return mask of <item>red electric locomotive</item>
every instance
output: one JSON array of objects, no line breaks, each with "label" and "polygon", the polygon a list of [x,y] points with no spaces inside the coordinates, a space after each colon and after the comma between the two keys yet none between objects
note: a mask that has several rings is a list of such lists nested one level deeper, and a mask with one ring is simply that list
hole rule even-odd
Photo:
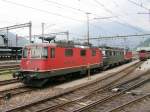
[{"label": "red electric locomotive", "polygon": [[23,48],[23,54],[20,66],[20,70],[13,75],[13,76],[18,78],[22,81],[27,85],[36,86],[41,86],[46,83],[49,79],[53,77],[65,75],[73,73],[78,72],[82,73],[87,71],[87,66],[90,66],[90,69],[98,69],[103,66],[101,65],[103,64],[102,53],[100,49],[98,48],[85,46],[75,45],[52,43],[44,43],[40,44],[34,44],[28,45]]},{"label": "red electric locomotive", "polygon": [[149,52],[145,50],[141,50],[140,52],[139,50],[139,59],[142,61],[146,61],[149,57],[150,59],[150,52]]},{"label": "red electric locomotive", "polygon": [[125,63],[132,61],[132,57],[133,57],[132,51],[125,51],[124,55]]}]

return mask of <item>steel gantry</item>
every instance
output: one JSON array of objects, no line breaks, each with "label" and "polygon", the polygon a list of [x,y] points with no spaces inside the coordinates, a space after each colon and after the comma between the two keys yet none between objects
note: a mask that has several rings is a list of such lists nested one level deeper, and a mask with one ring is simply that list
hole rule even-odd
[{"label": "steel gantry", "polygon": [[6,35],[8,39],[8,31],[14,29],[22,28],[27,27],[29,27],[29,40],[31,44],[32,38],[32,22],[31,21],[27,23],[14,25],[1,28],[0,27],[0,31],[6,31]]}]

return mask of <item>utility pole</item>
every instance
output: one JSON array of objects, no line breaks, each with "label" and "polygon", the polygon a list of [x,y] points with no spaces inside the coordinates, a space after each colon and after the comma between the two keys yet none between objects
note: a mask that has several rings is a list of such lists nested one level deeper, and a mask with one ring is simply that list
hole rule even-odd
[{"label": "utility pole", "polygon": [[18,45],[18,35],[16,33],[16,48]]},{"label": "utility pole", "polygon": [[[8,40],[9,41],[8,36],[9,35],[8,32],[9,34],[8,30],[8,26],[6,29],[6,36]],[[7,46],[9,46],[9,42],[8,43],[7,41]]]},{"label": "utility pole", "polygon": [[44,41],[44,27],[45,23],[43,21],[42,26],[42,44]]},{"label": "utility pole", "polygon": [[[16,47],[18,47],[18,35],[16,33]],[[16,49],[16,63],[18,59],[18,49]]]},{"label": "utility pole", "polygon": [[32,22],[30,20],[29,25],[29,40],[31,44],[32,42]]},{"label": "utility pole", "polygon": [[66,31],[67,39],[67,43],[69,40],[69,31]]},{"label": "utility pole", "polygon": [[86,14],[87,18],[87,44],[89,45],[90,44],[89,41],[89,14],[91,14],[87,12]]}]

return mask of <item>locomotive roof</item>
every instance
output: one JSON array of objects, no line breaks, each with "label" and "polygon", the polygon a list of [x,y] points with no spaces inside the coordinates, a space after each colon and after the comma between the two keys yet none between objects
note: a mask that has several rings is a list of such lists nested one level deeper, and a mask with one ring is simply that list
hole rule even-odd
[{"label": "locomotive roof", "polygon": [[60,44],[56,43],[31,43],[33,44],[29,44],[24,47],[38,46],[42,46],[45,47],[49,46],[60,47],[65,47],[68,48],[66,47],[73,48],[99,48],[97,47],[92,47],[94,46],[91,47],[86,45],[74,44],[62,44],[58,43]]},{"label": "locomotive roof", "polygon": [[117,50],[121,51],[125,49],[121,48],[113,47],[103,46],[98,47],[101,48],[103,50],[116,50],[119,51]]},{"label": "locomotive roof", "polygon": [[121,48],[112,47],[104,46],[100,46],[98,47],[85,45],[81,44],[69,43],[31,43],[33,44],[29,44],[24,47],[30,46],[28,47],[33,46],[44,46],[42,47],[50,46],[59,47],[72,48],[98,48],[104,50],[114,50],[121,51],[125,49]]}]

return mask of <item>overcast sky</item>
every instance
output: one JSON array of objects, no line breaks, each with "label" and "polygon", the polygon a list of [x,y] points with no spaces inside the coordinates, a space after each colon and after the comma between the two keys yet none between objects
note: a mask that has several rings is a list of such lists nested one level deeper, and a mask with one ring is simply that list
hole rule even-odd
[{"label": "overcast sky", "polygon": [[[41,32],[41,23],[44,22],[45,24],[45,33],[53,32],[58,31],[69,30],[69,27],[71,27],[79,25],[84,25],[84,23],[86,28],[86,16],[85,12],[87,12],[92,13],[88,16],[90,17],[90,22],[98,21],[102,22],[103,21],[107,22],[114,21],[118,21],[124,23],[128,23],[128,24],[142,28],[145,30],[150,31],[150,16],[147,14],[136,14],[143,12],[148,13],[148,10],[146,10],[150,8],[150,0],[131,0],[147,8],[147,9],[143,8],[140,7],[132,3],[127,0],[0,0],[0,27],[10,26],[11,25],[25,23],[32,21],[33,25],[33,34],[40,34]],[[13,32],[18,32],[21,34],[26,35],[28,31],[26,28],[24,29],[13,30]],[[93,20],[93,18],[100,18],[103,17],[114,17],[110,19],[100,20]]]}]

